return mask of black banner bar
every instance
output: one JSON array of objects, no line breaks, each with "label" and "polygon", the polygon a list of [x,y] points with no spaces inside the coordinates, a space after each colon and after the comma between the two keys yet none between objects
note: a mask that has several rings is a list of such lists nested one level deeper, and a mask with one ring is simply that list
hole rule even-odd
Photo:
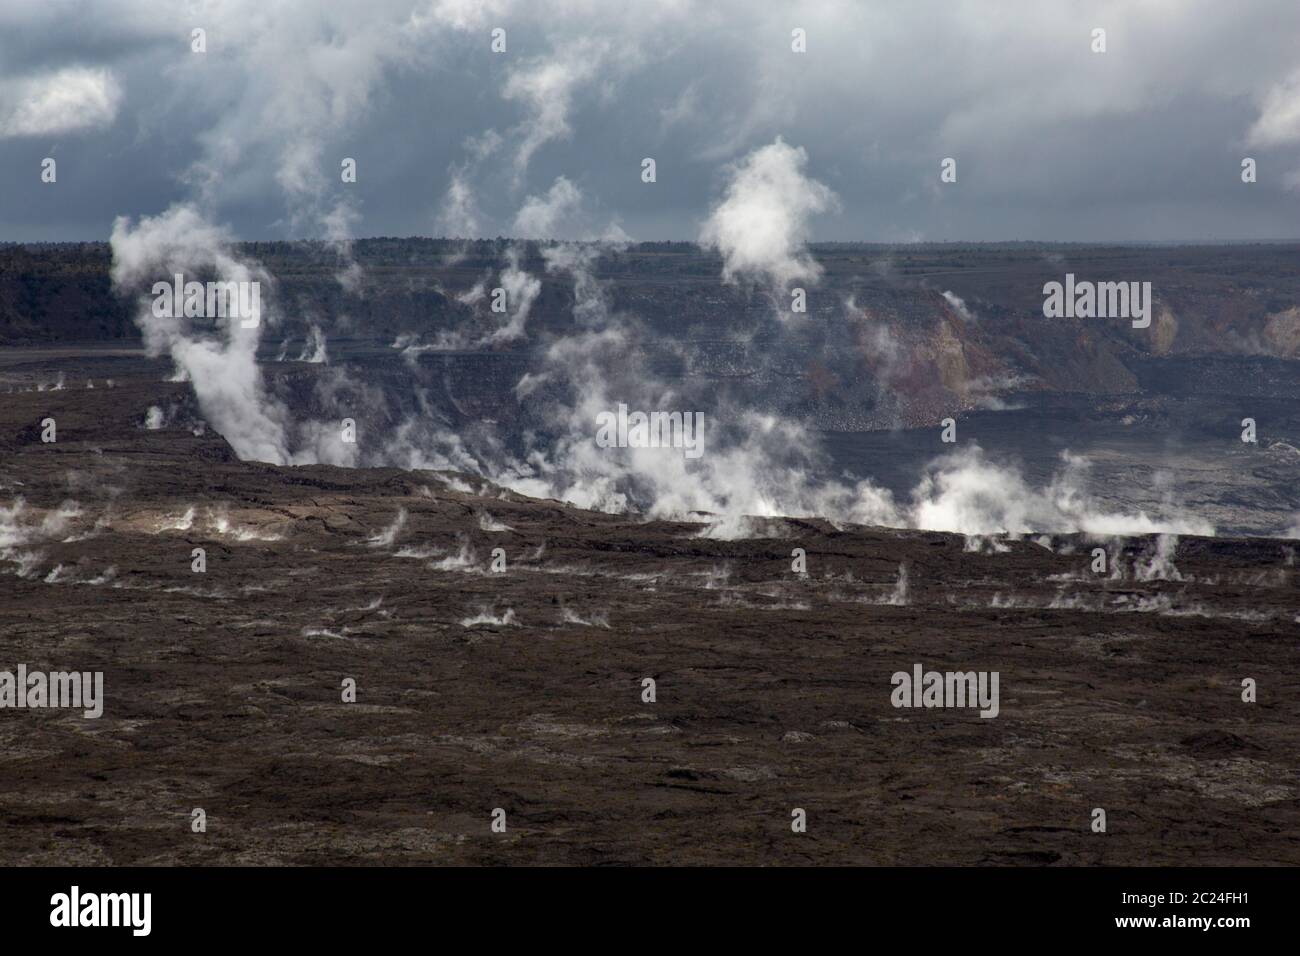
[{"label": "black banner bar", "polygon": [[161,940],[170,943],[275,940],[333,945],[428,933],[431,928],[477,927],[487,936],[514,929],[542,939],[600,927],[637,936],[672,937],[673,927],[698,926],[732,940],[764,937],[776,923],[823,932],[836,927],[873,940],[965,928],[1002,939],[1092,939],[1096,937],[1185,940],[1194,935],[1231,945],[1244,932],[1284,929],[1295,882],[1290,869],[675,869],[671,870],[342,868],[328,869],[52,869],[0,870],[0,907],[7,941],[77,935],[79,939]]}]

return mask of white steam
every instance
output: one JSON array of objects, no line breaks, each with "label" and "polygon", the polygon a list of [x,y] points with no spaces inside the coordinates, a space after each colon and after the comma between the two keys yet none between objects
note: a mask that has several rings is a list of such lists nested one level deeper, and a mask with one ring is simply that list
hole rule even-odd
[{"label": "white steam", "polygon": [[700,244],[719,250],[723,257],[723,278],[730,283],[745,279],[768,283],[782,290],[795,281],[814,282],[822,271],[806,248],[810,217],[837,206],[836,196],[828,187],[804,174],[808,156],[802,148],[790,146],[779,137],[772,143],[753,152],[731,169],[732,177],[723,200],[715,206],[700,232]]},{"label": "white steam", "polygon": [[[241,458],[280,464],[327,463],[343,465],[355,464],[355,445],[344,443],[339,429],[304,426],[296,430],[284,405],[267,393],[256,355],[262,329],[275,315],[268,307],[273,278],[258,264],[244,260],[233,251],[229,234],[208,222],[192,205],[181,203],[154,217],[144,217],[135,226],[124,216],[115,221],[110,241],[113,255],[112,280],[119,293],[139,296],[135,317],[150,355],[169,354],[177,368],[192,384],[202,412]],[[262,321],[248,329],[238,317],[204,320],[155,316],[151,288],[155,282],[172,282],[178,273],[188,282],[205,278],[231,282],[259,282],[262,294]],[[215,328],[204,327],[210,321],[217,323]]]}]

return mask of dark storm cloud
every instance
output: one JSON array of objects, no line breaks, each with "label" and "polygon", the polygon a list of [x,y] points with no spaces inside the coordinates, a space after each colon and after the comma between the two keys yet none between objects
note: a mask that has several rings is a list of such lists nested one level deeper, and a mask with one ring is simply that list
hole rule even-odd
[{"label": "dark storm cloud", "polygon": [[[232,0],[188,5],[130,0],[89,3],[11,3],[0,14],[0,240],[106,238],[116,215],[138,217],[189,200],[245,237],[449,234],[497,235],[544,223],[560,237],[695,238],[727,181],[728,167],[781,138],[807,154],[806,174],[838,195],[809,225],[815,239],[1178,239],[1295,237],[1300,190],[1300,7],[1293,2],[927,3],[556,2],[367,0],[329,3]],[[1246,155],[1259,161],[1259,183],[1243,185],[1239,165]],[[358,160],[358,182],[342,184],[338,165],[345,156]],[[47,155],[58,161],[58,183],[40,183],[40,163]],[[958,181],[939,183],[942,158],[957,159]],[[208,52],[190,53],[190,30],[206,29]],[[657,183],[641,182],[642,158],[656,159]],[[807,32],[807,53],[791,52],[791,29]],[[506,53],[490,52],[494,27],[506,29]],[[1107,30],[1104,54],[1090,49],[1095,27]]]}]

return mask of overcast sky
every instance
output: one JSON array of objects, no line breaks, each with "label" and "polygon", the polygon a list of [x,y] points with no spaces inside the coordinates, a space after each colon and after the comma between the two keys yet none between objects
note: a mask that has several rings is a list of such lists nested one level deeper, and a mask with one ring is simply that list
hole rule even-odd
[{"label": "overcast sky", "polygon": [[[844,240],[1139,240],[1300,238],[1300,4],[1292,0],[1122,0],[1115,2],[865,0],[809,2],[706,0],[198,0],[185,4],[160,0],[3,0],[0,14],[0,240],[107,239],[116,216],[138,218],[189,202],[242,238],[531,235],[696,239],[739,168],[778,138],[802,152],[802,174],[814,187],[808,238]],[[1242,183],[1242,158],[1258,161],[1258,183]],[[943,158],[956,158],[956,183],[939,181]],[[357,182],[340,181],[344,157],[357,160]],[[57,182],[40,181],[45,157],[57,161]],[[206,53],[191,51],[193,29],[206,30]],[[656,183],[641,182],[645,157],[656,160]],[[493,28],[505,29],[505,53],[491,51]],[[791,50],[794,29],[806,30],[806,53]],[[1093,52],[1093,29],[1105,28],[1106,52]]]}]

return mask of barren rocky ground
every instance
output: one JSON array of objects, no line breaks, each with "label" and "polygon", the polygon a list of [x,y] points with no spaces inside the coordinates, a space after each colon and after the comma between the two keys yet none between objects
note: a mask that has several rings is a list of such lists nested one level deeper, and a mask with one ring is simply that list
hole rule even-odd
[{"label": "barren rocky ground", "polygon": [[[211,430],[144,427],[149,405],[189,403],[187,384],[160,382],[168,370],[119,355],[82,359],[62,390],[0,392],[0,668],[103,670],[107,702],[98,721],[67,711],[0,710],[0,864],[1300,864],[1300,598],[1295,541],[1183,537],[1159,574],[1154,538],[1106,542],[1123,573],[1092,574],[1089,542],[1073,536],[977,543],[955,535],[777,520],[746,541],[701,539],[700,526],[598,514],[522,497],[456,474],[243,464]],[[932,669],[1000,672],[1000,714],[984,720],[972,709],[894,709],[890,676],[920,663]],[[9,353],[3,373],[21,386],[49,357]],[[807,575],[791,572],[793,548],[807,550]],[[807,810],[807,833],[791,832],[791,809]],[[57,442],[41,442],[43,418],[57,420]],[[1258,701],[1242,702],[1242,679],[1258,681]],[[507,832],[491,832],[493,808],[506,810]],[[207,832],[191,832],[192,809],[205,809]],[[1090,830],[1095,807],[1107,811],[1106,833]],[[206,572],[192,571],[193,548],[206,550]],[[643,678],[656,681],[656,702],[642,702]],[[357,681],[356,703],[341,700],[346,678]]]}]

